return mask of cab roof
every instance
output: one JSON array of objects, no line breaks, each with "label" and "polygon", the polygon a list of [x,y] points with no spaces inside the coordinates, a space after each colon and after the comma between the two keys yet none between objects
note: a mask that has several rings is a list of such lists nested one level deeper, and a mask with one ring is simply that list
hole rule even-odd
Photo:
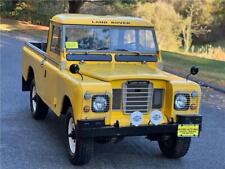
[{"label": "cab roof", "polygon": [[51,20],[52,21],[59,24],[72,25],[72,24],[83,25],[99,25],[118,26],[133,26],[148,27],[152,27],[152,25],[144,19],[135,17],[116,16],[110,16],[108,15],[104,16],[100,16],[84,14],[60,14],[53,16]]}]

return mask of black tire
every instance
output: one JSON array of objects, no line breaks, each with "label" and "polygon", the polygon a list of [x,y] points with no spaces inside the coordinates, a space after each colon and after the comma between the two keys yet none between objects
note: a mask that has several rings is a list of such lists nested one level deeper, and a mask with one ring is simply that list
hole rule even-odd
[{"label": "black tire", "polygon": [[180,158],[186,155],[189,149],[191,141],[191,138],[181,138],[174,136],[172,136],[165,140],[160,140],[158,141],[159,145],[159,147],[162,153],[168,158]]},{"label": "black tire", "polygon": [[[93,140],[91,139],[79,139],[76,134],[76,130],[75,128],[76,126],[74,124],[73,111],[71,107],[69,107],[67,111],[66,120],[66,142],[69,159],[73,165],[83,165],[89,162],[93,153]],[[69,131],[70,126],[69,125],[70,125],[72,120],[73,125],[73,129]],[[74,141],[74,146],[70,144],[70,141]]]},{"label": "black tire", "polygon": [[[33,118],[37,120],[41,120],[45,119],[46,116],[48,112],[48,107],[42,100],[38,95],[36,92],[35,82],[36,81],[32,80],[30,88],[30,108],[32,115]],[[36,107],[35,105],[36,103]]]},{"label": "black tire", "polygon": [[96,143],[101,144],[106,144],[112,141],[112,138],[108,137],[98,137],[94,139]]}]

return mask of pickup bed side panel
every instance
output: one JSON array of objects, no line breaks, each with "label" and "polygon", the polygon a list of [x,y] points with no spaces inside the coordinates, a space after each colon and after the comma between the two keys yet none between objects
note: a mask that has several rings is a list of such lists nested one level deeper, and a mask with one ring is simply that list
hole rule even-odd
[{"label": "pickup bed side panel", "polygon": [[40,89],[42,88],[43,84],[41,81],[43,74],[44,73],[41,67],[41,61],[44,59],[42,55],[41,55],[37,52],[33,50],[27,46],[24,46],[23,49],[23,62],[22,75],[25,81],[29,80],[28,79],[29,68],[31,68],[33,70],[35,82],[36,84],[36,89],[39,95],[42,96],[42,93]]},{"label": "pickup bed side panel", "polygon": [[[29,68],[33,69],[37,92],[42,99],[53,111],[57,116],[60,116],[62,109],[63,104],[63,100],[65,96],[69,97],[74,113],[74,115],[76,119],[80,119],[79,115],[81,111],[82,103],[82,92],[79,81],[78,79],[71,77],[73,76],[68,75],[68,72],[64,72],[62,71],[58,68],[54,67],[54,72],[57,76],[56,81],[46,84],[44,80],[44,76],[45,72],[44,66],[41,66],[41,62],[43,61],[44,57],[38,52],[26,45],[23,48],[23,60],[22,75],[25,81],[29,80],[28,79]],[[45,89],[47,84],[47,88],[53,86],[51,85],[56,85],[57,83],[57,91],[56,89],[55,97],[52,98],[51,102],[54,102],[54,104],[50,104],[50,101],[47,100],[42,96],[50,94],[47,89],[46,91]],[[52,69],[53,72],[52,65],[50,66],[48,65],[52,63],[48,63],[47,62],[48,69]],[[48,62],[48,60],[44,61]]]}]

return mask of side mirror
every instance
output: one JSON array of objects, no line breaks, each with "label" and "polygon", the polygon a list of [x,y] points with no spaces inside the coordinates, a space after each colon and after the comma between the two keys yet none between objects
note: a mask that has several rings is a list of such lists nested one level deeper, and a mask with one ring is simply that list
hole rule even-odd
[{"label": "side mirror", "polygon": [[79,73],[80,68],[79,67],[77,64],[72,64],[69,69],[71,73],[75,74]]},{"label": "side mirror", "polygon": [[79,72],[80,70],[79,66],[76,64],[72,64],[69,69],[71,73],[75,74],[79,74],[81,77],[83,81],[83,75]]},{"label": "side mirror", "polygon": [[199,68],[195,66],[192,66],[190,70],[190,74],[192,75],[196,75],[199,71]]}]

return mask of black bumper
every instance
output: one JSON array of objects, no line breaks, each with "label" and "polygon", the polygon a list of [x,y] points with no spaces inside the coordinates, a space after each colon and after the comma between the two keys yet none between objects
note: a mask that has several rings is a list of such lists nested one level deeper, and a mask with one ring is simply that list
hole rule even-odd
[{"label": "black bumper", "polygon": [[164,135],[175,134],[177,133],[178,125],[181,124],[198,124],[200,125],[200,129],[201,131],[202,120],[202,116],[198,115],[191,116],[179,115],[177,117],[177,123],[174,123],[162,125],[153,126],[155,125],[143,126],[136,127],[132,126],[126,127],[121,127],[105,126],[104,121],[105,120],[96,120],[92,121],[88,120],[78,121],[77,126],[77,134],[79,138],[83,138],[104,137],[109,137],[130,136],[144,136],[157,134],[158,135]]}]

